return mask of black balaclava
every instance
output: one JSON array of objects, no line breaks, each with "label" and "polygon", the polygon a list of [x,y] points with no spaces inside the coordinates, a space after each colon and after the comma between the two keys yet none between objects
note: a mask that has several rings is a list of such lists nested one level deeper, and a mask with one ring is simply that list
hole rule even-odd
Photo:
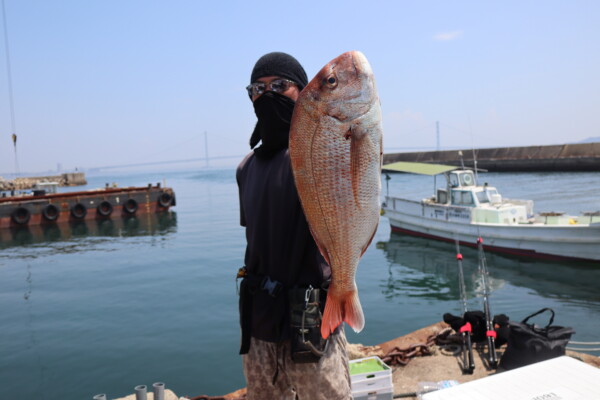
[{"label": "black balaclava", "polygon": [[[279,151],[288,147],[290,124],[295,102],[286,96],[275,92],[267,91],[256,100],[253,104],[258,121],[250,140],[250,147],[254,148],[261,140],[261,146],[253,150],[259,158],[271,158]],[[251,75],[251,83],[256,82],[259,78],[267,76],[276,76],[292,80],[298,85],[300,91],[308,84],[307,76],[303,68],[295,58],[285,53],[273,52],[263,56],[256,62]]]}]

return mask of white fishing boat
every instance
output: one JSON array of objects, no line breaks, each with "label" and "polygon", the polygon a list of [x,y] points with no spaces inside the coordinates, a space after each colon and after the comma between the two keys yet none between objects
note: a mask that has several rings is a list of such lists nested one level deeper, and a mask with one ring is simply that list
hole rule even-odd
[{"label": "white fishing boat", "polygon": [[540,213],[534,214],[532,200],[522,200],[504,199],[495,187],[486,184],[478,185],[474,171],[445,165],[400,162],[383,166],[383,171],[405,172],[436,176],[442,173],[446,179],[445,187],[435,188],[435,194],[420,201],[400,198],[387,195],[382,207],[385,215],[389,220],[393,231],[434,239],[454,242],[456,240],[465,245],[475,246],[478,237],[483,237],[485,250],[546,259],[579,259],[600,261],[600,211],[584,213],[576,217],[557,212]]}]

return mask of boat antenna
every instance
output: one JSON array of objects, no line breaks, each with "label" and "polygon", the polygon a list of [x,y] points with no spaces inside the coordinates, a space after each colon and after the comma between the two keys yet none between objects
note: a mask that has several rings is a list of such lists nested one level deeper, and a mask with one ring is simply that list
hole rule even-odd
[{"label": "boat antenna", "polygon": [[[462,337],[463,369],[463,373],[468,374],[472,374],[475,367],[472,348],[471,333],[472,335],[472,327],[470,323],[465,320],[465,324],[459,329]],[[456,255],[456,259],[458,263],[459,286],[464,319],[468,310],[467,303],[467,297],[462,262],[463,257],[460,251],[460,245],[458,239],[455,237]]]},{"label": "boat antenna", "polygon": [[474,164],[475,181],[476,185],[478,181],[478,173],[477,162],[476,153],[474,147],[472,148]]},{"label": "boat antenna", "polygon": [[461,167],[464,170],[465,169],[463,157],[463,153],[460,149],[458,152],[458,156],[460,157]]},{"label": "boat antenna", "polygon": [[471,145],[472,149],[474,166],[475,180],[475,184],[477,185],[478,180],[478,176],[477,159],[476,154],[473,137],[473,132],[471,123],[471,119],[469,117],[469,124],[471,139]]},{"label": "boat antenna", "polygon": [[9,46],[8,33],[6,14],[5,6],[5,2],[6,1],[2,0],[3,28],[5,45],[6,61],[7,78],[8,86],[8,91],[10,111],[11,120],[12,138],[14,147],[15,159],[15,174],[19,176],[19,167],[17,155],[17,149],[16,145],[17,141],[16,128],[14,105],[12,82],[12,78]]}]

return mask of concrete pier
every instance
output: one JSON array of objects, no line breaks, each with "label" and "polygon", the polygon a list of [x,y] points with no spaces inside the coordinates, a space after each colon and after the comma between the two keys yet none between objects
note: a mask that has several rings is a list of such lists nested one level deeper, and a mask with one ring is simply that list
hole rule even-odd
[{"label": "concrete pier", "polygon": [[0,190],[22,190],[31,189],[33,185],[39,182],[57,182],[61,186],[79,186],[88,184],[87,183],[84,172],[76,172],[74,173],[64,173],[60,175],[31,177],[20,177],[13,180],[5,180],[0,177]]},{"label": "concrete pier", "polygon": [[[560,172],[573,171],[600,171],[600,142],[593,143],[569,144],[558,145],[494,148],[468,149],[462,149],[464,165],[468,167],[474,167],[474,152],[477,163],[477,167],[492,172],[526,172],[547,171]],[[461,162],[458,150],[417,152],[403,153],[392,153],[384,155],[384,164],[401,161],[408,162],[434,163],[460,166]]]}]

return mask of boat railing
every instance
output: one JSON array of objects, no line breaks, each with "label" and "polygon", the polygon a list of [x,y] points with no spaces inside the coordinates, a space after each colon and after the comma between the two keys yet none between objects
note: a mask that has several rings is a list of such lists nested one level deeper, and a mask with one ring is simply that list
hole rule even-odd
[{"label": "boat railing", "polygon": [[[420,201],[413,200],[394,197],[386,196],[384,206],[390,209],[395,210],[400,210],[400,208],[411,207],[421,207],[422,202]],[[400,207],[404,205],[405,207]]]}]

